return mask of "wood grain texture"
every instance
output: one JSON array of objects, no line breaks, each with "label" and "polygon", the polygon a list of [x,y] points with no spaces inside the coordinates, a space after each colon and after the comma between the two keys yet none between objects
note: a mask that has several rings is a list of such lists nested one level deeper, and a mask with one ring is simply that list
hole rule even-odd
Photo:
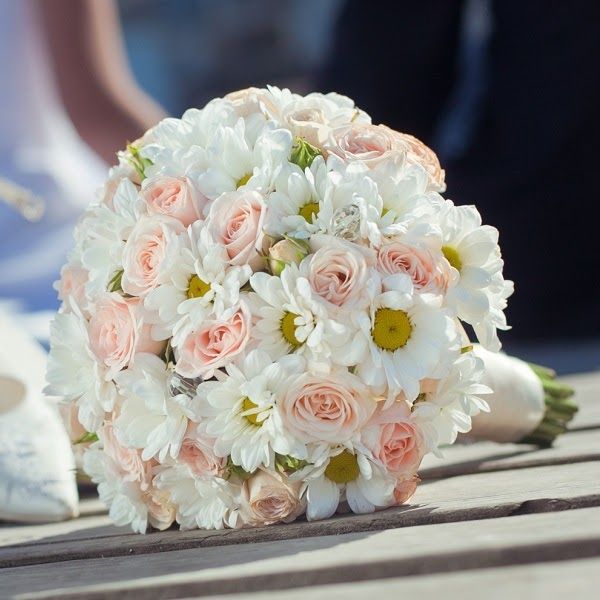
[{"label": "wood grain texture", "polygon": [[[549,600],[557,598],[574,598],[578,600],[591,600],[597,598],[597,591],[600,586],[600,558],[592,558],[503,568],[440,574],[387,579],[312,587],[308,592],[305,588],[285,591],[285,600],[306,600],[308,593],[311,600],[363,600],[367,598],[417,598],[421,600],[440,600],[442,589],[444,598],[459,598],[463,600],[502,600],[524,598],[531,600]],[[206,600],[280,600],[283,594],[279,591],[219,595],[207,597]]]},{"label": "wood grain texture", "polygon": [[576,391],[575,400],[579,404],[580,409],[571,423],[570,430],[577,430],[595,428],[600,428],[600,372],[596,371],[591,373],[580,374],[561,377],[561,381],[573,387]]},{"label": "wood grain texture", "polygon": [[128,556],[134,554],[150,554],[180,549],[229,545],[320,536],[329,536],[355,532],[372,531],[428,524],[491,518],[520,514],[565,510],[600,505],[600,462],[581,463],[460,476],[423,483],[413,498],[411,505],[365,515],[341,515],[331,519],[308,523],[303,521],[254,529],[213,531],[177,531],[155,532],[145,535],[127,534],[42,543],[30,543],[0,548],[0,567],[86,559],[98,556]]},{"label": "wood grain texture", "polygon": [[600,507],[551,514],[529,515],[478,521],[419,526],[413,528],[349,534],[337,537],[288,540],[284,542],[254,543],[243,546],[172,551],[156,555],[84,560],[60,564],[60,582],[56,581],[57,565],[47,564],[3,570],[1,578],[0,595],[44,592],[33,597],[53,598],[82,597],[89,598],[167,598],[302,587],[343,582],[428,574],[598,556],[600,552]]}]

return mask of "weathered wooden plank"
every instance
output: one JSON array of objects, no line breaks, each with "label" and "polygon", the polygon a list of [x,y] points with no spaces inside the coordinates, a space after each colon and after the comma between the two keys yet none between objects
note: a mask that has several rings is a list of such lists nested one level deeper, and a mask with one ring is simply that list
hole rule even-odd
[{"label": "weathered wooden plank", "polygon": [[2,572],[0,588],[4,595],[44,592],[28,598],[64,598],[73,595],[88,598],[167,598],[291,588],[305,586],[447,572],[597,556],[600,551],[600,507],[551,514],[531,515],[477,521],[420,526],[412,528],[273,542],[191,550],[171,551],[149,556],[115,557],[62,563],[7,569]]},{"label": "weathered wooden plank", "polygon": [[444,449],[444,458],[438,458],[431,454],[426,456],[421,466],[420,475],[423,480],[467,474],[556,464],[554,465],[600,460],[600,430],[582,430],[568,433],[558,438],[553,447],[541,449],[535,446],[519,444],[501,444],[493,442],[478,442],[470,444],[456,444]]},{"label": "weathered wooden plank", "polygon": [[[285,591],[285,600],[306,600],[308,593],[311,600],[363,600],[370,597],[389,598],[413,597],[422,600],[437,600],[441,597],[465,600],[505,600],[509,598],[527,598],[531,600],[548,600],[558,598],[574,598],[581,600],[597,598],[600,585],[600,558],[585,559],[471,571],[462,571],[455,573],[388,579],[312,587]],[[278,590],[248,594],[230,594],[206,597],[207,600],[280,600],[282,592]]]},{"label": "weathered wooden plank", "polygon": [[0,549],[0,566],[5,567],[60,561],[85,559],[100,556],[128,556],[134,554],[147,554],[187,548],[218,546],[319,536],[328,536],[354,532],[371,531],[427,524],[500,517],[509,515],[552,511],[600,505],[600,462],[582,463],[460,476],[423,483],[418,490],[411,505],[367,515],[343,515],[323,521],[308,523],[303,521],[251,530],[197,531],[176,531],[156,532],[143,536],[133,534],[84,538],[78,540],[8,546]]},{"label": "weathered wooden plank", "polygon": [[596,371],[597,372],[587,373],[561,377],[561,381],[570,385],[576,390],[575,400],[579,405],[580,409],[571,423],[570,429],[573,430],[595,428],[600,428],[600,372]]}]

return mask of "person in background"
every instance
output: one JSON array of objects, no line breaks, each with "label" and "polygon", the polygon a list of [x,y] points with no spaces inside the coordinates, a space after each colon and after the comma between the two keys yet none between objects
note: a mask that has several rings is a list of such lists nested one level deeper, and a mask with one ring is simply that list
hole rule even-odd
[{"label": "person in background", "polygon": [[504,336],[509,350],[512,344],[554,341],[568,348],[576,341],[600,340],[600,256],[597,231],[600,215],[596,189],[598,176],[600,125],[597,112],[600,101],[600,5],[590,0],[552,1],[425,0],[417,2],[347,0],[337,25],[331,56],[317,87],[346,93],[373,116],[373,120],[416,135],[437,150],[446,169],[447,196],[460,204],[477,204],[485,222],[499,227],[505,262],[505,275],[515,281],[516,292],[509,301],[508,317],[514,328]]}]

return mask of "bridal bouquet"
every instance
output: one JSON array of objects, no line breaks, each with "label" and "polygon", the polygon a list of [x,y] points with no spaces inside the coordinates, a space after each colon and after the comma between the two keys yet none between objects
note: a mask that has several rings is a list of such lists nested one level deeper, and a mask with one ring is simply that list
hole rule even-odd
[{"label": "bridal bouquet", "polygon": [[63,305],[53,324],[47,390],[69,401],[86,447],[82,462],[115,522],[142,532],[151,527],[211,528],[256,526],[292,520],[303,514],[310,520],[328,518],[339,509],[365,513],[406,502],[414,492],[421,458],[471,428],[471,417],[486,408],[482,360],[475,355],[461,323],[467,323],[483,346],[498,352],[497,330],[508,328],[503,311],[514,286],[503,278],[497,229],[483,224],[477,209],[444,199],[444,174],[434,153],[416,138],[376,124],[348,98],[335,94],[302,96],[273,88],[244,90],[162,122],[122,152],[103,189],[75,229],[76,244],[57,287]]}]

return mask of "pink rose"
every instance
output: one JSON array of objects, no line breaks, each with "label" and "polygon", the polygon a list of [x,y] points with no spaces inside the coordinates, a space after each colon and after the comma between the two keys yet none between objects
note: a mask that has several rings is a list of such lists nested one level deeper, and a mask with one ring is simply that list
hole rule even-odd
[{"label": "pink rose", "polygon": [[138,483],[142,491],[148,490],[152,479],[152,471],[155,461],[144,461],[141,457],[141,450],[131,448],[127,447],[120,443],[116,436],[114,428],[111,422],[108,420],[98,433],[99,438],[103,445],[104,451],[114,463],[121,473],[124,481],[134,482]]},{"label": "pink rose", "polygon": [[178,461],[187,465],[195,476],[209,475],[220,476],[225,468],[227,462],[226,458],[216,456],[214,450],[214,439],[211,438],[197,431],[197,426],[191,422],[182,443],[178,457]]},{"label": "pink rose", "polygon": [[272,116],[278,114],[279,110],[271,94],[266,90],[253,87],[252,87],[226,94],[225,99],[232,104],[238,117],[246,118],[252,114],[259,113]]},{"label": "pink rose", "polygon": [[291,522],[304,511],[304,504],[300,501],[299,493],[302,485],[302,481],[291,481],[282,473],[259,471],[244,483],[242,494],[242,519],[250,526],[263,526],[282,521]]},{"label": "pink rose", "polygon": [[370,280],[372,276],[369,266],[375,264],[374,255],[369,254],[370,250],[360,248],[355,244],[329,236],[313,236],[316,243],[320,246],[314,254],[308,256],[302,263],[300,267],[300,273],[308,280],[313,291],[326,302],[336,308],[344,307],[350,309],[363,308],[369,304],[369,288],[374,285]]},{"label": "pink rose", "polygon": [[97,358],[109,368],[107,379],[112,379],[116,373],[129,365],[138,351],[159,354],[165,343],[154,341],[150,334],[151,326],[143,322],[141,316],[142,308],[138,298],[125,298],[114,292],[102,295],[94,306],[94,311],[89,322],[89,331],[90,347]]},{"label": "pink rose", "polygon": [[352,439],[369,419],[375,408],[375,403],[366,387],[357,377],[345,370],[321,376],[313,375],[308,373],[301,375],[290,383],[287,393],[280,404],[282,417],[285,427],[300,440],[305,442],[320,441],[331,443],[342,443]]},{"label": "pink rose", "polygon": [[80,309],[85,310],[87,305],[87,300],[85,294],[85,285],[88,281],[89,273],[84,267],[77,263],[70,263],[63,266],[61,273],[61,279],[54,285],[58,293],[58,298],[64,303],[66,303],[65,307],[68,309],[68,304],[67,299],[72,299]]},{"label": "pink rose", "polygon": [[144,498],[148,511],[148,521],[153,528],[163,531],[169,528],[175,520],[176,512],[175,506],[171,503],[169,493],[151,486],[150,489],[144,494]]},{"label": "pink rose", "polygon": [[415,493],[419,480],[418,475],[413,475],[405,479],[401,479],[397,480],[394,491],[394,501],[396,505],[401,505],[406,503]]},{"label": "pink rose", "polygon": [[424,247],[419,248],[396,241],[392,241],[379,248],[377,259],[379,271],[385,275],[406,274],[410,276],[416,290],[440,294],[445,293],[451,276],[442,255],[437,256],[431,251]]},{"label": "pink rose", "polygon": [[171,250],[177,247],[177,236],[185,231],[181,222],[169,216],[155,215],[151,217],[143,218],[137,223],[125,245],[123,253],[123,274],[121,282],[122,288],[127,294],[138,296],[144,296],[163,281],[168,270],[173,261],[178,259],[178,253]]},{"label": "pink rose", "polygon": [[209,200],[199,192],[187,177],[173,177],[161,175],[144,181],[141,193],[147,204],[149,213],[167,215],[179,220],[183,225],[187,226],[202,218],[202,210]]},{"label": "pink rose", "polygon": [[426,145],[420,140],[411,135],[397,132],[385,126],[380,126],[387,130],[392,137],[396,140],[396,145],[404,147],[406,154],[406,159],[409,164],[417,164],[424,168],[427,172],[429,176],[429,189],[439,192],[444,192],[446,188],[445,181],[445,173],[441,166],[436,154]]},{"label": "pink rose", "polygon": [[414,473],[418,468],[425,453],[425,447],[423,435],[410,417],[410,409],[406,403],[397,402],[388,409],[384,410],[378,408],[363,433],[363,441],[372,452],[375,458],[379,460],[390,473]]},{"label": "pink rose", "polygon": [[371,168],[388,159],[403,155],[402,149],[389,129],[383,126],[366,123],[353,123],[353,124],[337,128],[333,131],[332,140],[325,146],[328,151],[339,156],[347,162],[361,161]]},{"label": "pink rose", "polygon": [[264,236],[263,229],[266,208],[263,198],[258,192],[249,190],[236,190],[238,191],[222,193],[211,205],[209,216],[209,230],[215,242],[224,246],[227,252],[231,265],[250,265],[254,271],[262,270],[265,266],[261,253]]},{"label": "pink rose", "polygon": [[179,346],[175,348],[176,366],[176,371],[183,376],[192,378],[199,377],[206,379],[211,378],[215,370],[228,364],[244,350],[250,337],[250,323],[251,317],[246,305],[242,303],[236,312],[226,319],[205,320],[200,324],[199,328],[188,334]]}]

